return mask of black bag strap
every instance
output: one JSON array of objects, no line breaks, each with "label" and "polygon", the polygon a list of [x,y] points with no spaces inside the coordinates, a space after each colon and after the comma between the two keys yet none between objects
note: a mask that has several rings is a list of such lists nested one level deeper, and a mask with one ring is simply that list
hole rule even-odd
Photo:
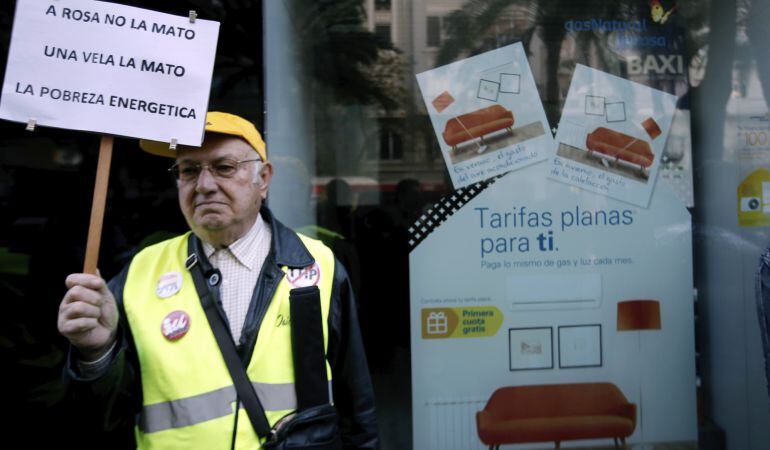
[{"label": "black bag strap", "polygon": [[298,412],[316,406],[330,403],[328,377],[327,377],[322,318],[319,287],[314,286],[291,289],[290,294],[290,306],[293,358]]},{"label": "black bag strap", "polygon": [[265,438],[271,435],[271,430],[266,416],[255,390],[248,377],[245,369],[237,351],[229,330],[225,325],[220,315],[216,309],[216,298],[218,291],[210,288],[219,285],[221,276],[217,270],[213,268],[205,257],[200,240],[191,233],[188,239],[188,257],[186,263],[186,267],[190,272],[210,326],[220,348],[224,360],[232,378],[236,391],[246,410],[250,421],[255,431],[260,437]]}]

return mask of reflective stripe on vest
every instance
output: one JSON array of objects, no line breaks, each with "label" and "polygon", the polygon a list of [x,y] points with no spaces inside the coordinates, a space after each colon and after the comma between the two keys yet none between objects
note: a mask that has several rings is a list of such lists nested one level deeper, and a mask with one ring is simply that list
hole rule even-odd
[{"label": "reflective stripe on vest", "polygon": [[[188,398],[145,406],[140,417],[139,428],[145,433],[149,433],[192,425],[225,416],[233,413],[233,405],[236,399],[236,392],[234,386]],[[294,383],[280,384],[252,383],[263,407],[267,410],[291,410],[296,409],[297,400]],[[332,386],[329,382],[329,392],[331,393]]]},{"label": "reflective stripe on vest", "polygon": [[[142,381],[143,407],[136,430],[137,445],[140,449],[194,446],[198,448],[229,448],[234,422],[234,404],[236,396],[232,381],[202,308],[190,274],[184,267],[187,251],[187,234],[144,249],[134,259],[129,270],[124,291],[124,304],[140,363]],[[247,372],[260,398],[271,426],[281,418],[296,409],[290,326],[289,293],[292,288],[285,275],[278,284],[260,326],[256,343]],[[328,318],[334,269],[334,258],[330,250],[318,241],[301,236],[303,242],[314,258],[321,273],[319,284],[325,347],[328,343]],[[161,327],[164,317],[175,311],[184,311],[189,317],[189,332],[174,342],[164,337]],[[242,409],[239,416],[236,448],[259,448],[259,441]],[[156,292],[160,278],[174,272],[181,274],[181,286],[178,293],[162,299]],[[327,376],[331,381],[331,370],[327,361]]]}]

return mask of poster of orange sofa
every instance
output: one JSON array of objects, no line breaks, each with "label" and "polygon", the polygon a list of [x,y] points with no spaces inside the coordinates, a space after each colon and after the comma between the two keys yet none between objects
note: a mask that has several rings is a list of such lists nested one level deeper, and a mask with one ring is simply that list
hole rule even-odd
[{"label": "poster of orange sofa", "polygon": [[450,175],[456,189],[546,160],[552,144],[552,136],[522,44],[516,43],[418,74],[417,78],[429,116]]},{"label": "poster of orange sofa", "polygon": [[555,139],[553,156],[550,162],[548,178],[647,208],[676,108],[676,96],[609,74],[579,64],[574,72]]}]

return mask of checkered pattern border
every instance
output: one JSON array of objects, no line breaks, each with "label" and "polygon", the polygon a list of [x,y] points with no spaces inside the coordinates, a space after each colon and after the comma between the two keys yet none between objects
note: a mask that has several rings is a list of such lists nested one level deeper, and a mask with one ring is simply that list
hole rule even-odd
[{"label": "checkered pattern border", "polygon": [[501,175],[461,188],[442,198],[429,209],[418,219],[414,223],[409,229],[409,245],[410,251],[417,247],[425,238],[467,203],[489,187],[504,175]]}]

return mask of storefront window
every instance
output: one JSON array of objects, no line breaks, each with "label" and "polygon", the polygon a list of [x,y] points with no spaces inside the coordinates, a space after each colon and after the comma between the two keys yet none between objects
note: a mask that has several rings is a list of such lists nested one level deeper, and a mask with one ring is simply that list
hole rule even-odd
[{"label": "storefront window", "polygon": [[[200,17],[222,22],[209,108],[235,112],[255,122],[264,133],[275,174],[267,204],[282,222],[327,244],[349,272],[376,396],[382,449],[548,448],[556,442],[565,447],[613,448],[615,438],[636,449],[762,449],[770,439],[764,319],[762,296],[755,298],[755,274],[763,251],[770,241],[770,124],[764,91],[770,90],[766,25],[770,8],[764,1],[582,1],[346,0],[327,2],[297,0],[286,2],[119,2],[181,15],[194,8]],[[98,138],[88,134],[41,128],[29,134],[21,124],[2,121],[0,131],[0,290],[7,308],[0,327],[1,384],[19,430],[35,431],[41,421],[78,446],[132,448],[131,429],[103,434],[98,421],[65,400],[58,378],[68,347],[54,327],[65,276],[82,265]],[[164,162],[136,150],[136,140],[117,139],[100,267],[106,277],[114,276],[138,249],[186,230]],[[14,4],[0,8],[0,48],[8,49]],[[90,424],[85,438],[67,432],[83,420]]]}]

